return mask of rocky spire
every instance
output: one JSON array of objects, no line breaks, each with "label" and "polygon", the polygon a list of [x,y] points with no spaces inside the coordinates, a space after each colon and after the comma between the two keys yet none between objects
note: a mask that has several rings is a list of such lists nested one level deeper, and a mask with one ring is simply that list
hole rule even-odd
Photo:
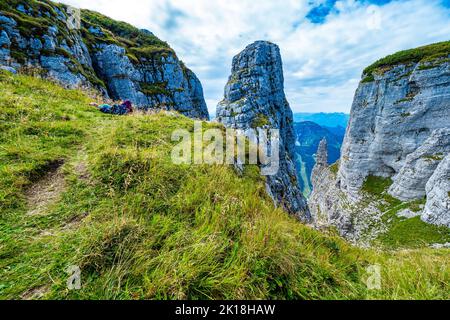
[{"label": "rocky spire", "polygon": [[328,149],[326,137],[325,139],[325,136],[321,141],[318,147],[318,149],[316,155],[316,165],[327,166],[328,166],[328,152],[327,147]]},{"label": "rocky spire", "polygon": [[284,79],[280,51],[277,45],[263,41],[257,41],[247,47],[233,59],[232,73],[226,86],[224,100],[217,106],[217,120],[228,127],[242,130],[247,133],[259,128],[272,129],[280,129],[280,160],[278,173],[267,177],[267,191],[277,205],[281,206],[287,211],[305,221],[310,221],[310,213],[297,181],[297,177],[293,161],[294,155],[295,138],[293,124],[293,115],[284,93]]}]

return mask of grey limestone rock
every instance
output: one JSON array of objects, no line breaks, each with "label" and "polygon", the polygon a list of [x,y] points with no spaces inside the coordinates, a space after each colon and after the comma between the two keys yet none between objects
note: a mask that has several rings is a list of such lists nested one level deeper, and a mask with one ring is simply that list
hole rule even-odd
[{"label": "grey limestone rock", "polygon": [[406,201],[423,198],[426,194],[425,186],[439,164],[446,154],[450,154],[450,128],[443,128],[433,131],[429,138],[417,149],[406,157],[405,163],[398,173],[393,178],[393,183],[389,190],[391,195],[401,200]]},{"label": "grey limestone rock", "polygon": [[324,166],[328,166],[328,152],[327,147],[328,149],[326,137],[325,139],[324,137],[319,144],[318,150],[316,154],[316,164],[319,165]]},{"label": "grey limestone rock", "polygon": [[3,30],[0,34],[0,64],[2,64],[6,65],[11,58],[10,55],[10,50],[11,42],[7,33]]},{"label": "grey limestone rock", "polygon": [[0,70],[8,71],[9,72],[15,74],[17,73],[17,69],[16,71],[14,68],[6,66],[0,66]]},{"label": "grey limestone rock", "polygon": [[427,183],[426,188],[427,200],[424,211],[421,216],[422,220],[426,222],[438,225],[444,225],[450,228],[450,152],[440,163]]},{"label": "grey limestone rock", "polygon": [[142,80],[141,76],[126,55],[125,49],[117,45],[105,45],[99,45],[99,50],[95,53],[93,61],[95,68],[107,85],[111,97],[117,99],[130,100],[137,105],[145,105],[147,102],[147,98],[143,93],[138,91],[137,83]]},{"label": "grey limestone rock", "polygon": [[81,87],[86,80],[84,76],[74,73],[69,69],[68,65],[70,61],[66,58],[61,56],[41,56],[40,61],[41,65],[48,73],[49,77],[58,81],[66,86],[70,88],[76,88]]},{"label": "grey limestone rock", "polygon": [[421,214],[421,212],[415,212],[409,209],[404,209],[397,213],[398,218],[399,217],[407,218],[411,218],[422,215]]},{"label": "grey limestone rock", "polygon": [[[116,45],[98,45],[99,49],[94,56],[94,67],[107,84],[111,97],[118,99],[128,99],[142,109],[162,108],[175,110],[189,117],[203,119],[208,119],[209,115],[203,95],[203,90],[199,80],[192,71],[184,67],[176,57],[171,55],[135,66],[127,56],[124,48]],[[153,89],[150,93],[149,87]]]},{"label": "grey limestone rock", "polygon": [[398,174],[405,164],[408,155],[417,150],[430,136],[434,130],[450,127],[450,94],[450,62],[444,62],[432,68],[420,68],[420,64],[396,66],[372,82],[362,82],[358,88],[353,103],[349,125],[343,144],[339,177],[342,189],[347,191],[350,196],[356,197],[361,186],[368,175],[375,175],[385,177],[392,177]]},{"label": "grey limestone rock", "polygon": [[45,50],[54,51],[55,51],[56,47],[56,45],[53,37],[52,37],[48,35],[45,35],[43,36],[44,44],[43,46]]}]

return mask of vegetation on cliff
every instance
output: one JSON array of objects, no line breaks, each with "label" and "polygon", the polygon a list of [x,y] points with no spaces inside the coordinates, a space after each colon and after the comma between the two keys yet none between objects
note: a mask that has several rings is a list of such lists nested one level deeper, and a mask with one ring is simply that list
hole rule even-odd
[{"label": "vegetation on cliff", "polygon": [[[156,55],[176,54],[168,44],[147,31],[139,29],[127,23],[115,20],[94,11],[83,9],[81,11],[81,20],[82,24],[80,30],[68,30],[65,19],[59,19],[57,9],[65,13],[67,9],[66,5],[47,0],[38,1],[4,0],[0,5],[0,13],[17,21],[21,35],[28,38],[37,36],[41,37],[47,33],[49,27],[58,27],[59,38],[64,38],[70,41],[69,36],[71,32],[80,32],[92,51],[97,43],[107,43],[116,44],[125,48],[133,62],[138,62],[138,58],[150,58]],[[21,6],[30,13],[29,14],[17,9]],[[95,34],[88,30],[93,27],[98,29]],[[20,48],[16,47],[14,49],[16,55],[20,54]]]},{"label": "vegetation on cliff", "polygon": [[422,221],[419,216],[411,217],[403,217],[398,214],[404,210],[412,212],[421,212],[425,203],[425,199],[407,202],[403,202],[395,198],[388,194],[388,190],[392,183],[392,179],[373,176],[369,176],[363,184],[362,191],[374,201],[378,203],[378,207],[383,214],[382,221],[387,226],[386,231],[380,234],[373,244],[379,246],[390,249],[403,248],[418,248],[434,244],[441,243],[439,244],[450,242],[450,229],[445,226],[436,226]]},{"label": "vegetation on cliff", "polygon": [[[141,59],[145,58],[149,59],[155,56],[158,56],[171,54],[175,57],[175,53],[166,42],[162,41],[151,33],[137,28],[127,23],[114,20],[97,12],[84,9],[81,11],[83,26],[83,36],[91,48],[100,42],[104,42],[116,44],[125,48],[132,62],[139,63]],[[95,35],[87,29],[93,27],[97,28],[100,32]]]},{"label": "vegetation on cliff", "polygon": [[447,58],[450,54],[450,41],[446,41],[411,49],[401,51],[383,58],[364,69],[363,74],[363,82],[369,82],[374,80],[373,75],[374,72],[383,73],[388,70],[397,65],[424,62],[429,62],[441,58]]}]

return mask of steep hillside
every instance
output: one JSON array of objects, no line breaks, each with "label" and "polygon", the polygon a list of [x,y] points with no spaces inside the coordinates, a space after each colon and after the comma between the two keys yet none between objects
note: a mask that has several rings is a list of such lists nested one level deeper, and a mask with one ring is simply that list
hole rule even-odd
[{"label": "steep hillside", "polygon": [[11,71],[31,71],[56,80],[68,88],[94,88],[114,100],[127,99],[144,109],[152,108],[173,109],[193,118],[208,119],[208,113],[201,84],[193,72],[184,66],[170,47],[147,30],[140,30],[126,23],[115,21],[98,13],[81,9],[80,25],[77,24],[77,12],[62,4],[58,4],[47,0],[39,1],[4,0],[0,4],[0,66]]},{"label": "steep hillside", "polygon": [[[247,166],[242,174],[236,173],[233,166],[175,165],[170,159],[172,130],[182,128],[193,130],[193,121],[176,113],[143,114],[121,117],[105,115],[88,106],[89,99],[82,92],[68,90],[32,77],[16,76],[0,72],[0,243],[0,299],[200,299],[224,298],[321,299],[389,298],[400,299],[448,299],[449,268],[448,249],[435,250],[425,249],[381,254],[352,247],[337,237],[320,233],[303,225],[273,206],[272,200],[266,196],[264,182],[256,166]],[[382,290],[368,290],[365,283],[369,275],[365,269],[374,263],[381,266]],[[79,266],[81,274],[81,290],[67,290],[68,271],[69,266]],[[222,128],[219,124],[204,123],[205,128],[215,127]]]},{"label": "steep hillside", "polygon": [[296,156],[295,163],[300,184],[303,194],[307,197],[310,193],[312,189],[311,180],[311,176],[312,170],[315,164],[315,155],[320,142],[324,138],[326,138],[328,145],[328,158],[329,164],[332,164],[338,160],[340,156],[340,150],[344,136],[346,130],[341,127],[329,128],[321,126],[313,122],[305,121],[304,122],[294,123],[294,128],[296,136],[295,149]]},{"label": "steep hillside", "polygon": [[311,210],[323,224],[331,224],[337,226],[341,234],[356,241],[364,237],[366,241],[389,239],[401,236],[396,242],[406,245],[431,244],[435,242],[448,242],[450,238],[450,191],[448,158],[450,154],[450,42],[444,42],[397,53],[382,59],[366,69],[355,96],[350,121],[344,141],[340,162],[329,168],[323,166],[317,167],[313,194],[310,200]]}]

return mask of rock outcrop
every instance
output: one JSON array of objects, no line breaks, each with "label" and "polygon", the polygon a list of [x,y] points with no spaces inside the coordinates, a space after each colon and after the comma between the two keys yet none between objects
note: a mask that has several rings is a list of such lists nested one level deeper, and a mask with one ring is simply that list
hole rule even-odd
[{"label": "rock outcrop", "polygon": [[[342,148],[340,162],[334,166],[334,172],[324,165],[317,165],[313,172],[312,180],[314,189],[309,202],[312,214],[323,224],[335,225],[343,235],[356,241],[364,237],[371,239],[384,228],[379,218],[385,213],[380,210],[381,205],[361,191],[363,186],[372,176],[393,180],[391,186],[385,191],[395,198],[405,202],[427,198],[424,211],[419,213],[424,221],[439,225],[448,225],[450,218],[448,200],[450,190],[448,180],[449,169],[447,159],[450,152],[449,136],[450,132],[450,43],[442,43],[416,49],[417,56],[402,54],[394,55],[380,61],[368,68],[357,90],[351,112],[351,117]],[[421,57],[403,62],[404,57]]]},{"label": "rock outcrop", "polygon": [[440,225],[444,225],[450,228],[450,154],[447,154],[444,160],[442,160],[427,183],[426,188],[427,200],[424,211],[422,215],[423,220],[429,223]]},{"label": "rock outcrop", "polygon": [[441,161],[443,160],[444,156],[450,153],[450,128],[442,128],[432,132],[428,139],[418,148],[406,157],[405,163],[398,173],[393,178],[393,183],[388,192],[396,198],[404,201],[408,201],[425,197],[427,193],[425,188],[427,183]]},{"label": "rock outcrop", "polygon": [[324,137],[319,144],[316,156],[316,165],[319,166],[328,166],[328,146],[327,141]]},{"label": "rock outcrop", "polygon": [[408,156],[424,144],[434,130],[450,127],[450,108],[448,108],[450,101],[450,64],[447,60],[435,66],[419,63],[405,65],[401,64],[393,67],[381,75],[375,75],[375,80],[370,82],[363,81],[357,90],[351,112],[351,118],[343,145],[339,175],[341,186],[351,196],[355,197],[366,178],[370,175],[386,177],[392,177],[398,174],[405,165]]},{"label": "rock outcrop", "polygon": [[284,93],[284,80],[281,57],[278,46],[268,42],[258,41],[246,47],[241,53],[234,57],[232,67],[232,73],[226,86],[224,100],[217,106],[217,120],[227,127],[241,130],[249,136],[254,136],[254,132],[259,129],[278,129],[280,133],[280,157],[279,169],[276,174],[267,176],[267,189],[276,204],[281,206],[290,213],[305,221],[310,221],[310,214],[304,198],[299,187],[293,160],[294,156],[295,137],[293,126],[293,115]]},{"label": "rock outcrop", "polygon": [[137,106],[143,109],[173,109],[193,118],[208,119],[209,117],[200,82],[193,72],[185,67],[170,47],[147,30],[140,30],[122,22],[118,22],[91,11],[81,9],[81,23],[79,27],[69,24],[70,19],[67,6],[49,1],[29,1],[25,4],[12,0],[4,0],[0,5],[0,67],[13,72],[31,69],[41,69],[40,75],[50,78],[69,88],[95,88],[105,96],[115,100],[130,100]]}]

